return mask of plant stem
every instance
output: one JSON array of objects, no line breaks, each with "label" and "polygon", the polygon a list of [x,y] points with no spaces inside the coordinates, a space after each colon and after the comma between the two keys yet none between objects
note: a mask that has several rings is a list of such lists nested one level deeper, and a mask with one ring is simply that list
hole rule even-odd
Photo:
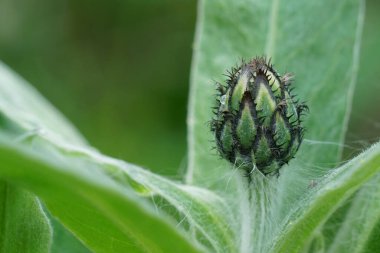
[{"label": "plant stem", "polygon": [[247,253],[252,252],[252,231],[253,233],[252,224],[252,218],[250,210],[251,208],[250,199],[251,191],[249,190],[250,184],[250,180],[246,179],[244,172],[236,175],[238,182],[237,182],[240,199],[239,200],[239,205],[241,221],[240,249],[240,253]]},{"label": "plant stem", "polygon": [[239,194],[241,197],[240,202],[241,228],[241,232],[240,253],[264,252],[267,249],[270,231],[272,231],[273,222],[271,218],[272,216],[271,210],[274,188],[274,181],[278,180],[275,177],[274,179],[266,177],[256,170],[251,173],[248,181],[246,176],[244,177],[240,176],[238,180],[240,180],[238,184],[239,188]]}]

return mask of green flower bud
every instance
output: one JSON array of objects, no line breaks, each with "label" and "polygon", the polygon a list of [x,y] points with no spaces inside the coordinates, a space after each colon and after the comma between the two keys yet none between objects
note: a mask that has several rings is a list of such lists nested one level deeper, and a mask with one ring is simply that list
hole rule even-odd
[{"label": "green flower bud", "polygon": [[221,156],[236,166],[245,169],[249,174],[255,167],[265,175],[272,174],[278,174],[279,169],[295,155],[302,141],[304,131],[301,118],[304,112],[308,110],[306,105],[295,100],[290,88],[291,75],[287,74],[281,77],[273,68],[274,67],[261,56],[248,62],[244,62],[238,67],[229,72],[229,78],[226,85],[217,84],[219,92],[215,109],[215,117],[211,122],[211,129],[215,135],[217,148]]}]

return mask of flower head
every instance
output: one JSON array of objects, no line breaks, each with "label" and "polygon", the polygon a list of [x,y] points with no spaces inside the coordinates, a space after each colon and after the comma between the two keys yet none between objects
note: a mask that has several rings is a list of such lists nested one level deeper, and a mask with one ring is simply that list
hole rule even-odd
[{"label": "flower head", "polygon": [[218,84],[218,95],[215,110],[215,117],[211,122],[211,129],[215,135],[217,148],[221,156],[237,166],[242,168],[249,172],[255,167],[264,174],[277,174],[282,165],[294,157],[302,141],[304,131],[301,118],[307,107],[304,103],[300,103],[294,98],[290,84],[293,78],[291,74],[280,75],[274,70],[272,65],[263,57],[258,57],[243,63],[237,68],[233,68],[225,85]]}]

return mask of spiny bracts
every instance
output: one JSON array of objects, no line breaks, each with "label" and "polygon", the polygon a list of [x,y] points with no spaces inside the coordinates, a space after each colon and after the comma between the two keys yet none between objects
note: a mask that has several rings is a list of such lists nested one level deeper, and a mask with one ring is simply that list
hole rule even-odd
[{"label": "spiny bracts", "polygon": [[301,118],[308,109],[305,103],[300,103],[292,93],[290,86],[292,75],[288,74],[281,76],[275,71],[272,64],[263,57],[257,57],[244,63],[228,72],[228,78],[226,85],[218,84],[216,105],[214,109],[215,116],[211,123],[211,129],[215,135],[217,149],[222,157],[226,159],[237,167],[245,170],[248,174],[256,168],[265,175],[273,175],[278,174],[280,168],[294,157],[302,141],[304,131]]}]

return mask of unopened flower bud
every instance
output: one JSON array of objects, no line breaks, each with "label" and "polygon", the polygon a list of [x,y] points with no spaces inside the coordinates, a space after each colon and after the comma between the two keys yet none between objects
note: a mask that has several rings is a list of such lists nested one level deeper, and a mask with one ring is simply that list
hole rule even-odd
[{"label": "unopened flower bud", "polygon": [[245,169],[248,173],[256,168],[264,174],[277,174],[282,165],[294,157],[301,143],[304,131],[301,118],[307,107],[304,103],[299,103],[291,93],[290,85],[292,78],[292,74],[286,74],[281,77],[273,68],[271,64],[263,57],[259,57],[241,65],[230,72],[226,85],[218,84],[219,92],[215,109],[215,117],[211,123],[211,128],[215,135],[217,148],[222,157],[228,160],[237,167]]}]

